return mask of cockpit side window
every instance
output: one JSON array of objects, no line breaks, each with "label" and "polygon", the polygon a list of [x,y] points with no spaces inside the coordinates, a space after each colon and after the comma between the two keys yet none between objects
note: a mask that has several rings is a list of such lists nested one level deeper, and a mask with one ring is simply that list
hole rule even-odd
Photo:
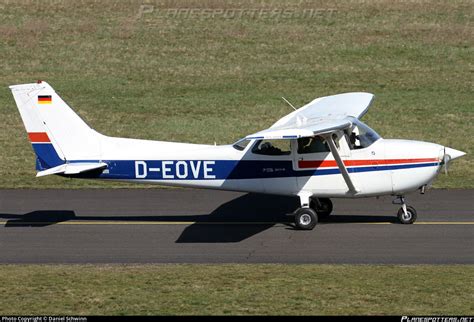
[{"label": "cockpit side window", "polygon": [[348,141],[351,150],[358,149],[362,149],[368,147],[381,137],[373,130],[361,122],[356,122],[351,130],[346,131],[346,137]]},{"label": "cockpit side window", "polygon": [[290,140],[258,140],[252,148],[252,153],[256,154],[277,156],[282,155],[291,155]]},{"label": "cockpit side window", "polygon": [[306,137],[298,139],[298,148],[297,150],[298,154],[319,153],[329,152],[330,150],[326,142],[323,138],[319,136],[314,136],[316,137]]}]

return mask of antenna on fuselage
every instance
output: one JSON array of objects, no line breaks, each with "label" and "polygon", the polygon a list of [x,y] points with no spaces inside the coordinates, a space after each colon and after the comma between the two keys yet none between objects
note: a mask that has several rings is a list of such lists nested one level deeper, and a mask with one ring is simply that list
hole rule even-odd
[{"label": "antenna on fuselage", "polygon": [[297,110],[286,98],[282,97],[281,97],[284,101],[296,111]]}]

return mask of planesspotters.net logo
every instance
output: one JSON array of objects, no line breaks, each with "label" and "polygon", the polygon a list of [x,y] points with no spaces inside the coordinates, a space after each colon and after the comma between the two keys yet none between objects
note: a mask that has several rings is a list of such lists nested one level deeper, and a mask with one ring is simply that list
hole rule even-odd
[{"label": "planesspotters.net logo", "polygon": [[419,316],[412,317],[406,316],[402,316],[401,321],[402,322],[474,322],[474,317],[470,316],[461,316],[457,317],[451,316],[450,317],[436,316],[423,317]]}]

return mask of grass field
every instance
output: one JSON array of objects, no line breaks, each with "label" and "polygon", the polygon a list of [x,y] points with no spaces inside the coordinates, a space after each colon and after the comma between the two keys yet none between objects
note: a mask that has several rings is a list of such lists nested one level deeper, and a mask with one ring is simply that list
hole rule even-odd
[{"label": "grass field", "polygon": [[[35,178],[34,157],[16,107],[7,86],[42,79],[48,81],[77,112],[94,128],[107,135],[163,140],[221,144],[230,143],[245,135],[267,127],[291,110],[279,97],[284,96],[299,107],[316,97],[348,91],[367,91],[376,94],[375,104],[363,119],[384,137],[417,139],[440,143],[468,152],[467,156],[452,163],[450,176],[441,175],[435,186],[474,188],[473,146],[472,125],[474,120],[473,91],[473,21],[474,1],[393,1],[385,0],[363,1],[220,1],[216,0],[188,1],[98,1],[90,0],[12,1],[0,0],[0,118],[3,127],[0,133],[0,188],[25,187],[123,187],[127,185],[66,179],[55,177]],[[192,14],[176,8],[195,8]]]},{"label": "grass field", "polygon": [[284,315],[357,315],[361,314],[420,315],[472,315],[474,311],[474,266],[395,266],[333,265],[148,265],[141,266],[42,265],[0,265],[2,303],[0,310],[0,315],[99,315],[187,315],[226,314],[243,315],[247,314]]}]

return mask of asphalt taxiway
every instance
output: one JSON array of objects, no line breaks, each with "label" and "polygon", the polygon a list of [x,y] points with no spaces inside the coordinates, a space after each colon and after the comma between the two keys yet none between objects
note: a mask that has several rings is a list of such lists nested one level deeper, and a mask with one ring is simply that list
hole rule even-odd
[{"label": "asphalt taxiway", "polygon": [[324,263],[389,264],[474,264],[474,190],[430,190],[424,195],[414,194],[408,196],[408,203],[417,209],[418,221],[412,225],[396,224],[396,214],[399,206],[391,204],[392,197],[361,199],[334,199],[334,214],[311,231],[297,231],[288,216],[298,205],[296,198],[193,189],[29,190],[14,190],[0,190],[0,263]]}]

